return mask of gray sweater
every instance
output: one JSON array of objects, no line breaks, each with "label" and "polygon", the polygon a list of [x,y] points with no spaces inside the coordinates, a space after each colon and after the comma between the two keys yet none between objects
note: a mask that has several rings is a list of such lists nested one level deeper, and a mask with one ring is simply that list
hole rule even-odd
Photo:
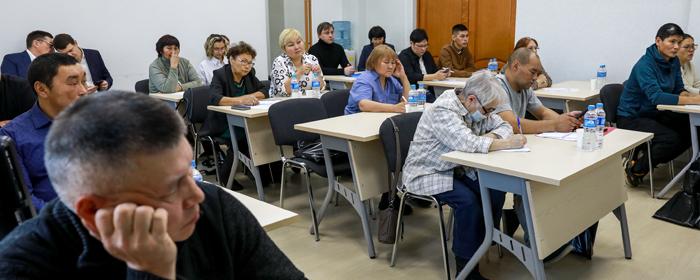
[{"label": "gray sweater", "polygon": [[187,59],[181,57],[176,70],[170,67],[170,60],[163,57],[158,57],[149,65],[149,93],[172,93],[176,92],[178,83],[181,84],[182,90],[185,90],[203,85],[203,84],[195,68]]}]

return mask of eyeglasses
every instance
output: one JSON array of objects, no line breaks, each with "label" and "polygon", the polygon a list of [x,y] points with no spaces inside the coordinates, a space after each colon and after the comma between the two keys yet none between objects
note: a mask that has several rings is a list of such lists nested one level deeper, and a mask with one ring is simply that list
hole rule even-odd
[{"label": "eyeglasses", "polygon": [[429,46],[429,44],[420,45],[418,44],[414,44],[415,47],[423,49],[426,48],[430,47]]},{"label": "eyeglasses", "polygon": [[251,61],[243,60],[241,59],[237,59],[239,60],[235,60],[239,63],[245,66],[255,66],[255,62]]},{"label": "eyeglasses", "polygon": [[690,50],[694,50],[697,49],[698,45],[699,44],[691,44],[693,45],[688,45],[682,46],[682,48]]}]

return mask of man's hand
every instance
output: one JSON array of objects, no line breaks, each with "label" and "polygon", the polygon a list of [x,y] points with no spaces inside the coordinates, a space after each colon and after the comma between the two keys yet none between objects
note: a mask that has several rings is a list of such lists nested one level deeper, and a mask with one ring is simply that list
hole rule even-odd
[{"label": "man's hand", "polygon": [[98,86],[98,90],[102,91],[108,89],[109,84],[108,83],[107,81],[103,80],[99,82],[97,86]]},{"label": "man's hand", "polygon": [[511,149],[522,148],[527,142],[527,140],[525,136],[521,134],[514,134],[505,140],[509,149]]},{"label": "man's hand", "polygon": [[95,216],[95,221],[99,234],[99,238],[107,252],[114,257],[123,261],[132,269],[147,272],[168,279],[175,279],[176,269],[177,247],[167,232],[168,214],[166,210],[161,208],[155,209],[149,206],[138,206],[132,203],[123,203],[114,208],[107,208],[99,209]]},{"label": "man's hand", "polygon": [[346,66],[343,70],[344,70],[344,74],[347,76],[349,76],[356,72],[355,71],[354,67],[351,65]]},{"label": "man's hand", "polygon": [[552,121],[554,121],[554,127],[555,131],[560,132],[569,132],[575,130],[580,124],[579,120],[575,117],[575,112],[569,112],[571,113],[561,114],[556,118]]}]

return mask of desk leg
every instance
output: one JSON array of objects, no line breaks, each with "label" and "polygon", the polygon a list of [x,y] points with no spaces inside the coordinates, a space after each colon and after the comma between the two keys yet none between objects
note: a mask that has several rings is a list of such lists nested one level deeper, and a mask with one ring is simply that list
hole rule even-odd
[{"label": "desk leg", "polygon": [[624,203],[617,208],[613,210],[614,214],[620,222],[625,258],[630,260],[632,257],[631,245],[630,240],[629,231],[626,213],[625,207]]},{"label": "desk leg", "polygon": [[[691,159],[685,167],[680,171],[676,175],[660,192],[656,194],[656,198],[661,198],[680,180],[690,167],[693,161],[695,161],[698,157],[699,150],[700,150],[698,142],[697,128],[700,127],[700,114],[689,113],[690,123],[691,141],[692,151],[692,155]],[[650,168],[651,171],[651,165]]]},{"label": "desk leg", "polygon": [[[530,199],[529,186],[524,179],[482,170],[478,170],[481,196],[485,227],[485,237],[483,242],[462,271],[458,275],[456,279],[463,280],[470,273],[487,251],[493,242],[500,244],[512,253],[522,263],[526,266],[535,279],[546,279],[543,262],[540,260],[536,249],[537,245],[532,215],[530,205]],[[511,192],[515,194],[521,195],[527,223],[527,229],[530,240],[530,247],[525,246],[518,241],[509,237],[496,228],[494,228],[490,192],[491,189],[507,192]]]},{"label": "desk leg", "polygon": [[235,127],[241,127],[246,129],[246,125],[245,120],[241,117],[227,114],[227,120],[231,137],[231,147],[234,157],[230,174],[229,175],[229,180],[226,186],[229,190],[231,188],[237,167],[238,161],[239,161],[250,170],[253,175],[258,195],[258,200],[265,201],[264,193],[260,176],[259,168],[255,166],[251,159],[240,151],[236,140]]}]

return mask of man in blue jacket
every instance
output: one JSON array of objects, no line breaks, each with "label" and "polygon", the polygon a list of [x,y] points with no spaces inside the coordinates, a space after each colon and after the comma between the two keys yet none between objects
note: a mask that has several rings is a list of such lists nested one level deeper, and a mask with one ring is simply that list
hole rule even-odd
[{"label": "man in blue jacket", "polygon": [[91,49],[80,48],[76,40],[68,34],[58,34],[54,39],[54,45],[56,50],[61,53],[65,53],[75,58],[79,62],[86,74],[86,80],[88,87],[88,94],[98,90],[101,91],[109,89],[113,85],[113,80],[103,61],[99,51]]},{"label": "man in blue jacket", "polygon": [[658,30],[654,44],[648,47],[645,53],[634,66],[622,93],[617,113],[618,117],[617,124],[621,128],[654,133],[651,145],[651,154],[652,164],[650,168],[646,152],[639,158],[633,158],[628,161],[625,168],[628,183],[633,186],[639,185],[647,173],[657,164],[671,161],[685,151],[690,145],[689,119],[687,115],[666,111],[660,111],[656,109],[656,105],[671,105],[700,104],[700,96],[691,96],[684,88],[679,61],[677,54],[684,33],[680,27],[673,23],[666,23]]},{"label": "man in blue jacket", "polygon": [[27,74],[30,63],[37,57],[46,53],[53,52],[53,37],[50,33],[40,30],[36,30],[28,34],[26,38],[26,44],[27,50],[15,53],[5,55],[0,66],[0,72],[3,74],[16,76],[27,80]]}]

